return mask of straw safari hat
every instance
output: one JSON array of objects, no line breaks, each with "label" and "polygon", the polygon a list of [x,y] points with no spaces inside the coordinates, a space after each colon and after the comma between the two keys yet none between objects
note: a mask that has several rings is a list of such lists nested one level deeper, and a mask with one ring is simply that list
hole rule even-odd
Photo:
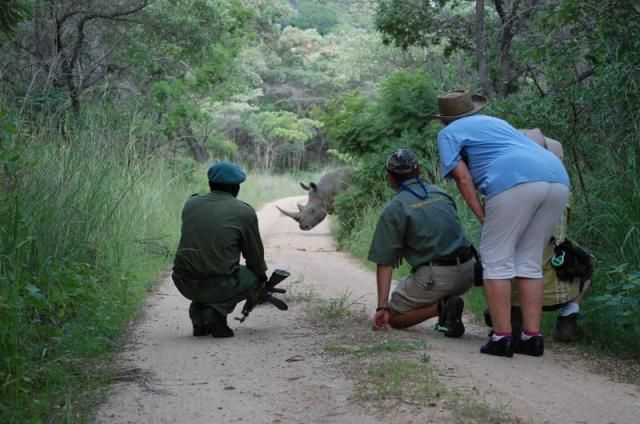
[{"label": "straw safari hat", "polygon": [[456,90],[439,95],[437,99],[438,103],[438,108],[439,114],[435,115],[428,115],[429,118],[447,121],[451,121],[459,118],[468,116],[476,113],[486,106],[488,102],[485,97],[478,95],[470,95],[468,91],[464,90]]}]

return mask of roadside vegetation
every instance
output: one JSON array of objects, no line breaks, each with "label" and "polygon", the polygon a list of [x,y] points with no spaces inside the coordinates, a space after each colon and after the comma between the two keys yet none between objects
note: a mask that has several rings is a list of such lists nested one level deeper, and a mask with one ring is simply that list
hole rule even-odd
[{"label": "roadside vegetation", "polygon": [[[630,2],[615,0],[493,1],[372,1],[201,0],[151,1],[6,0],[0,11],[0,422],[71,422],[86,420],[85,407],[109,377],[104,365],[121,341],[122,332],[159,276],[167,270],[177,239],[180,207],[187,195],[207,190],[204,171],[212,160],[227,159],[242,163],[251,173],[239,196],[256,207],[272,198],[301,193],[296,181],[314,179],[325,169],[347,164],[358,168],[347,192],[336,202],[337,238],[348,251],[364,258],[380,208],[391,194],[381,172],[387,155],[393,148],[410,147],[420,155],[425,178],[457,192],[440,177],[435,138],[439,127],[424,116],[435,111],[438,92],[463,87],[490,97],[488,111],[522,128],[538,127],[564,144],[574,195],[570,235],[597,256],[593,291],[584,304],[581,323],[588,336],[585,342],[606,354],[637,359],[640,346],[640,152],[640,10]],[[478,226],[462,202],[457,202],[470,237],[477,242]],[[475,288],[467,302],[484,310],[481,291]],[[325,312],[336,315],[345,307],[343,299]]]},{"label": "roadside vegetation", "polygon": [[[146,295],[167,273],[179,235],[181,206],[189,195],[208,191],[205,166],[194,163],[176,163],[149,148],[149,139],[134,131],[141,122],[133,120],[123,127],[103,125],[110,120],[85,113],[82,124],[64,139],[46,122],[34,133],[26,129],[18,116],[12,123],[11,157],[5,156],[6,176],[0,211],[0,219],[3,223],[0,251],[0,299],[2,367],[0,373],[3,422],[77,421],[84,412],[83,404],[97,396],[99,390],[110,377],[105,361],[121,345],[127,324],[139,310]],[[250,173],[241,191],[241,198],[256,207],[269,200],[299,193],[297,182],[290,177]],[[110,121],[123,120],[116,111],[111,111]]]}]

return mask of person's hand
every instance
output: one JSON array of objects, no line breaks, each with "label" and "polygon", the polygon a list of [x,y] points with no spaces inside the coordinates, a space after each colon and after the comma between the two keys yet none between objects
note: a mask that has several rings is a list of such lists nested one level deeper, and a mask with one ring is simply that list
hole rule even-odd
[{"label": "person's hand", "polygon": [[399,268],[402,264],[403,257],[400,255],[399,254],[396,258],[395,265],[394,263],[394,268]]},{"label": "person's hand", "polygon": [[381,309],[375,313],[373,318],[372,327],[374,331],[384,330],[388,330],[389,315],[390,316],[389,310],[385,309]]}]

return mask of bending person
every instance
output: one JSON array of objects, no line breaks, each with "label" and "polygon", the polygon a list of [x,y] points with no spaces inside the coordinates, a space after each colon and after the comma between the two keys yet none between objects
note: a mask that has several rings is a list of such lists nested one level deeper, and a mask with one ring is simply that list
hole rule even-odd
[{"label": "bending person", "polygon": [[[543,337],[540,330],[543,288],[542,273],[542,251],[565,207],[569,196],[569,178],[560,160],[519,132],[504,120],[477,113],[488,104],[484,96],[472,96],[466,91],[452,91],[438,97],[439,115],[432,115],[446,127],[439,132],[437,139],[443,175],[454,179],[464,200],[482,224],[479,250],[483,268],[484,285],[495,330],[490,339],[480,350],[486,354],[511,357],[514,352],[540,357],[544,351]],[[523,317],[523,331],[513,336],[511,325],[511,279],[517,282]],[[476,190],[486,197],[485,205],[481,203]]]},{"label": "bending person", "polygon": [[[544,286],[543,295],[543,311],[558,311],[555,328],[554,339],[560,342],[572,342],[582,337],[583,333],[577,322],[580,310],[580,305],[591,287],[591,269],[588,274],[568,280],[560,279],[551,263],[551,259],[554,254],[554,247],[553,240],[562,241],[567,237],[567,233],[570,214],[570,201],[567,206],[553,233],[553,238],[545,246],[542,265]],[[562,144],[558,141],[545,136],[538,128],[519,131],[551,152],[562,161],[564,157]],[[517,305],[517,288],[513,295],[512,301]],[[516,310],[516,318],[519,311]]]}]

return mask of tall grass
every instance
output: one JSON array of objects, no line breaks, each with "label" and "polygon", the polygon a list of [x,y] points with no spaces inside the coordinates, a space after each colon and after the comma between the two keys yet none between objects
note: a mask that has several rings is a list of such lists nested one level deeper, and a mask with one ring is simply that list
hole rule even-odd
[{"label": "tall grass", "polygon": [[[0,422],[76,422],[90,419],[91,411],[87,404],[98,398],[109,378],[108,356],[122,343],[123,329],[138,310],[146,294],[169,265],[179,236],[181,207],[190,193],[207,191],[206,166],[194,166],[191,162],[170,157],[157,143],[144,117],[97,108],[65,126],[63,133],[53,116],[42,117],[37,127],[21,116],[0,115],[0,125],[3,129],[0,150],[2,169],[0,176]],[[241,191],[243,199],[255,206],[279,196],[297,194],[300,190],[296,182],[284,177],[250,176]]]},{"label": "tall grass", "polygon": [[185,196],[188,177],[177,175],[167,161],[143,145],[149,141],[135,137],[135,118],[126,128],[105,126],[94,115],[87,117],[74,128],[67,128],[64,139],[52,119],[37,127],[28,127],[17,118],[3,124],[12,127],[2,139],[1,159],[4,165],[0,207],[0,357],[0,415],[2,422],[75,421],[82,418],[85,408],[80,407],[107,376],[101,364],[117,344],[123,327],[170,256],[179,227],[177,207]]}]

